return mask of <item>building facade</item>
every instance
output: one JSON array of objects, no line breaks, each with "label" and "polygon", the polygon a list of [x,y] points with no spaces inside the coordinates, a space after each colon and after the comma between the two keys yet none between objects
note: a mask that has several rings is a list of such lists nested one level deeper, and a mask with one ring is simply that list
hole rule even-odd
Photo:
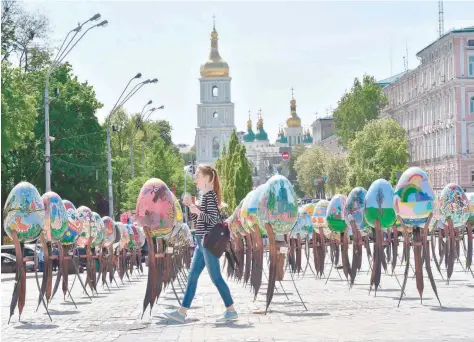
[{"label": "building facade", "polygon": [[422,63],[415,69],[393,77],[391,81],[384,80],[380,82],[388,99],[388,103],[380,116],[394,118],[408,133],[409,143],[410,166],[422,167],[428,174],[435,192],[439,193],[446,184],[453,182],[458,184],[467,191],[474,192],[474,26],[463,29],[450,31],[416,54]]},{"label": "building facade", "polygon": [[197,106],[197,124],[195,140],[196,152],[196,159],[198,164],[206,164],[213,165],[216,160],[220,155],[224,144],[227,144],[235,127],[234,120],[234,105],[231,100],[231,77],[229,77],[229,66],[221,57],[218,50],[218,34],[214,26],[211,35],[211,48],[208,60],[200,67],[200,102]]},{"label": "building facade", "polygon": [[335,128],[334,123],[332,117],[325,117],[316,119],[311,126],[313,135],[313,144],[319,145],[325,148],[333,155],[341,154],[346,153],[342,146],[339,145],[339,139],[334,135]]}]

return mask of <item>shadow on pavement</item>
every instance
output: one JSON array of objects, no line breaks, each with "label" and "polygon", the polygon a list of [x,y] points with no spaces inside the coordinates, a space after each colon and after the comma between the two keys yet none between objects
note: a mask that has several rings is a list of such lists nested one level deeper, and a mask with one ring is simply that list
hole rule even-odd
[{"label": "shadow on pavement", "polygon": [[459,308],[455,307],[433,307],[430,309],[434,311],[447,312],[474,312],[474,308],[470,308],[460,307]]},{"label": "shadow on pavement", "polygon": [[49,329],[55,329],[59,327],[58,325],[50,324],[33,324],[25,322],[21,322],[22,325],[20,325],[13,328],[16,329]]}]

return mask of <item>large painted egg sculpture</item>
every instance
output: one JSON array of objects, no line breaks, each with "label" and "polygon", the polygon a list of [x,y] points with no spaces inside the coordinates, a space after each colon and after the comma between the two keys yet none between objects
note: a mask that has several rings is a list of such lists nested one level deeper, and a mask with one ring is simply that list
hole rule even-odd
[{"label": "large painted egg sculpture", "polygon": [[470,215],[469,208],[469,202],[467,197],[465,193],[459,185],[453,183],[449,183],[442,191],[439,200],[439,210],[441,218],[446,222],[448,218],[452,220],[453,226],[456,228],[464,226],[468,220]]},{"label": "large painted egg sculpture", "polygon": [[235,210],[233,214],[234,218],[234,220],[233,224],[235,229],[233,232],[234,234],[238,234],[238,233],[243,235],[247,233],[246,232],[243,226],[243,224],[241,220],[241,208],[243,204],[243,199],[239,204]]},{"label": "large painted egg sculpture", "polygon": [[114,222],[115,237],[113,245],[115,249],[117,247],[116,244],[120,243],[121,237],[121,232],[120,230],[117,222]]},{"label": "large painted egg sculpture", "polygon": [[119,229],[120,233],[120,248],[122,249],[126,249],[128,245],[130,239],[129,234],[129,232],[125,224],[118,222],[117,225]]},{"label": "large painted egg sculpture", "polygon": [[60,196],[54,192],[48,192],[43,194],[42,198],[45,208],[45,223],[43,228],[43,232],[48,242],[57,242],[61,240],[66,232],[68,223],[67,222],[67,215],[65,207],[62,200]]},{"label": "large painted egg sculpture", "polygon": [[115,230],[115,223],[110,217],[106,216],[105,216],[101,218],[102,224],[104,228],[104,232],[103,247],[108,247],[112,246],[115,241],[116,237]]},{"label": "large painted egg sculpture", "polygon": [[296,238],[297,238],[298,234],[300,235],[301,239],[306,239],[313,231],[313,227],[311,218],[309,214],[304,210],[298,215],[298,218],[295,226],[291,233],[291,237]]},{"label": "large painted egg sculpture", "polygon": [[470,214],[469,219],[468,221],[472,224],[470,225],[474,224],[474,193],[470,192],[472,193],[466,193],[466,197],[468,198],[469,204],[469,210]]},{"label": "large painted egg sculpture", "polygon": [[105,235],[105,228],[99,214],[95,212],[92,212],[91,231],[91,238],[92,236],[91,247],[94,248],[99,247],[102,243],[104,239]]},{"label": "large painted egg sculpture", "polygon": [[347,199],[345,195],[338,194],[333,196],[328,206],[326,219],[329,227],[332,231],[340,233],[344,232],[346,227],[345,214],[346,203]]},{"label": "large painted egg sculpture", "polygon": [[167,185],[161,180],[156,178],[152,178],[145,183],[142,187],[137,200],[136,211],[136,220],[139,225],[145,227],[150,227],[151,236],[157,238],[167,238],[170,234],[175,223],[176,215],[176,210],[172,194]]},{"label": "large painted egg sculpture", "polygon": [[305,212],[307,212],[310,217],[312,217],[314,212],[315,204],[316,203],[309,203],[305,204],[302,208]]},{"label": "large painted egg sculpture", "polygon": [[259,201],[258,216],[261,226],[265,226],[268,222],[272,227],[275,234],[285,234],[290,232],[295,225],[298,215],[298,209],[296,195],[292,185],[284,176],[278,175],[274,175],[266,182],[267,186],[263,190]]},{"label": "large painted egg sculpture", "polygon": [[365,203],[364,218],[365,216],[366,221],[371,227],[375,227],[375,221],[378,220],[382,229],[387,229],[392,227],[396,220],[396,214],[393,206],[394,198],[394,192],[390,183],[384,179],[378,179],[372,183],[367,192]]},{"label": "large painted egg sculpture", "polygon": [[[326,216],[329,203],[327,200],[320,200],[315,206],[312,217],[313,228],[326,228],[327,226]],[[315,231],[318,233],[318,230]]]},{"label": "large painted egg sculpture", "polygon": [[258,208],[259,200],[264,190],[265,190],[266,184],[262,184],[254,190],[255,191],[250,192],[250,196],[247,207],[247,225],[248,223],[250,229],[253,230],[255,225],[259,225],[257,213],[258,212]]},{"label": "large painted egg sculpture", "polygon": [[64,208],[65,206],[67,217],[68,223],[67,229],[61,241],[62,245],[70,245],[74,243],[77,239],[82,230],[82,223],[79,219],[78,213],[73,203],[68,200],[63,200]]},{"label": "large painted egg sculpture", "polygon": [[241,205],[240,210],[239,218],[242,225],[242,227],[246,233],[250,233],[253,229],[251,231],[250,226],[251,225],[247,222],[248,220],[248,215],[247,211],[249,202],[252,195],[254,191],[250,191],[243,200]]},{"label": "large painted egg sculpture", "polygon": [[433,210],[433,206],[434,194],[426,172],[417,167],[411,167],[402,174],[394,190],[394,205],[396,214],[400,216],[406,226],[413,227],[420,227],[424,226]]},{"label": "large painted egg sculpture", "polygon": [[130,224],[126,224],[125,226],[127,229],[129,235],[129,239],[127,247],[130,250],[134,250],[137,248],[138,244],[138,233],[134,227],[134,226]]},{"label": "large painted egg sculpture", "polygon": [[142,227],[137,226],[138,238],[138,247],[141,248],[143,247],[146,241],[146,238]]},{"label": "large painted egg sculpture", "polygon": [[44,204],[40,195],[36,188],[32,184],[25,182],[21,182],[14,187],[9,194],[5,203],[3,215],[4,219],[4,228],[7,235],[12,239],[12,231],[16,231],[20,242],[31,242],[37,239],[41,233],[45,220],[45,211]]},{"label": "large painted egg sculpture", "polygon": [[439,207],[439,197],[435,195],[434,194],[433,205],[433,209],[432,214],[433,212],[432,218],[430,221],[429,226],[430,230],[434,230],[437,227],[444,227],[444,219],[440,216]]},{"label": "large painted egg sculpture", "polygon": [[345,219],[347,227],[351,228],[351,221],[353,221],[359,230],[364,231],[364,204],[366,195],[368,191],[362,187],[355,187],[349,194],[347,198],[345,209]]},{"label": "large painted egg sculpture", "polygon": [[81,221],[82,225],[82,230],[80,235],[77,241],[77,245],[82,247],[84,246],[88,246],[91,235],[91,234],[92,211],[86,206],[82,206],[77,209],[79,220]]}]

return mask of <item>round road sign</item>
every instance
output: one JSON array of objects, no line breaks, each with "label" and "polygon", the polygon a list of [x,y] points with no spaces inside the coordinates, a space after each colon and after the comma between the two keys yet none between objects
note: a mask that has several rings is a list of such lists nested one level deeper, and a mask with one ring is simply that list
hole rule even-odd
[{"label": "round road sign", "polygon": [[285,151],[286,152],[282,152],[281,156],[284,161],[285,161],[289,160],[290,156],[290,153]]}]

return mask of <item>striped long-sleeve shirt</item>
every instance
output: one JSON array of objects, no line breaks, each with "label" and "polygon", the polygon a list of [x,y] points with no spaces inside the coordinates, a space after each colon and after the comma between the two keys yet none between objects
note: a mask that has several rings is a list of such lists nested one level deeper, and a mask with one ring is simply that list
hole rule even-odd
[{"label": "striped long-sleeve shirt", "polygon": [[195,214],[192,214],[192,218],[195,226],[197,236],[203,236],[217,224],[219,217],[219,213],[217,196],[215,192],[211,190],[202,195],[199,208],[201,212],[199,216]]}]

